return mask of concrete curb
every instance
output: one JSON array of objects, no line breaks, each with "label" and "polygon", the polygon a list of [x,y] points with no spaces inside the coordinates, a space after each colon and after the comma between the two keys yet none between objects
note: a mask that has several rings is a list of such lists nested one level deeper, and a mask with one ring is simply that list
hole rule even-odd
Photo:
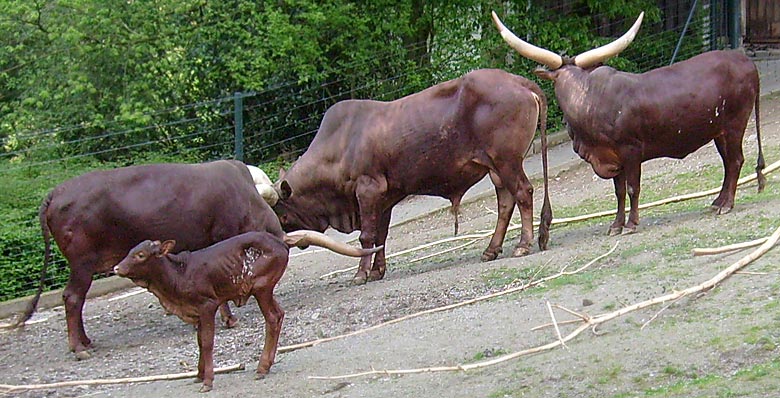
[{"label": "concrete curb", "polygon": [[[104,295],[135,286],[131,280],[115,276],[105,278],[93,281],[92,285],[87,294],[88,299]],[[31,295],[0,303],[0,319],[3,319],[20,315],[26,308],[33,295]],[[37,307],[38,311],[52,308],[63,304],[62,295],[63,289],[56,289],[42,294]]]}]

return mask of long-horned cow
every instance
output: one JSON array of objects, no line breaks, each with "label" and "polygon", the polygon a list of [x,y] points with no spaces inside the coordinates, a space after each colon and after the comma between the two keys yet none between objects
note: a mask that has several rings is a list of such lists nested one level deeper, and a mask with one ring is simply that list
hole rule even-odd
[{"label": "long-horned cow", "polygon": [[[497,193],[498,219],[494,234],[482,257],[484,261],[494,260],[501,251],[507,228],[516,203],[520,209],[522,233],[514,251],[515,256],[529,254],[533,237],[533,188],[524,172],[522,159],[531,145],[538,123],[541,129],[545,192],[538,246],[544,251],[549,238],[548,229],[552,216],[547,193],[546,132],[547,98],[536,84],[524,78],[498,70],[478,70],[394,101],[348,100],[340,102],[328,109],[309,148],[286,173],[282,173],[275,186],[279,191],[279,199],[274,208],[285,230],[308,229],[322,231],[330,227],[342,232],[361,231],[359,239],[364,249],[384,244],[387,238],[392,208],[406,196],[416,194],[439,196],[450,200],[456,218],[462,195],[489,172]],[[386,266],[384,250],[380,250],[373,260],[363,257],[353,281],[358,284],[383,278]]]},{"label": "long-horned cow", "polygon": [[70,266],[70,277],[62,295],[65,305],[69,347],[81,359],[88,357],[91,343],[84,329],[82,312],[87,292],[91,286],[93,274],[109,272],[138,243],[152,236],[176,240],[180,250],[196,250],[245,232],[254,231],[266,232],[284,240],[291,246],[320,245],[340,253],[358,257],[371,253],[335,241],[315,231],[292,235],[284,233],[277,217],[255,187],[250,170],[241,162],[226,160],[200,164],[159,164],[125,167],[111,170],[90,172],[63,182],[52,190],[42,203],[39,214],[45,246],[45,257],[38,292],[16,324],[23,324],[36,309],[50,257],[50,241],[52,237]]},{"label": "long-horned cow", "polygon": [[[494,12],[493,20],[504,40],[521,55],[548,67],[536,71],[537,76],[554,82],[555,94],[564,115],[575,152],[590,164],[599,178],[613,179],[617,201],[617,215],[609,230],[610,235],[634,232],[639,222],[638,212],[640,188],[641,162],[660,157],[683,158],[713,140],[722,159],[725,172],[722,189],[711,205],[720,215],[733,209],[738,177],[744,160],[742,148],[743,136],[752,110],[755,105],[758,158],[756,170],[760,192],[766,183],[762,171],[765,165],[761,147],[759,123],[759,78],[756,66],[742,53],[735,51],[716,51],[708,52],[678,63],[639,74],[621,72],[599,63],[620,53],[631,43],[642,22],[643,12],[627,33],[613,42],[570,58],[561,56],[523,41],[506,28]],[[630,210],[627,223],[625,217],[625,197],[627,190],[630,200]]]}]

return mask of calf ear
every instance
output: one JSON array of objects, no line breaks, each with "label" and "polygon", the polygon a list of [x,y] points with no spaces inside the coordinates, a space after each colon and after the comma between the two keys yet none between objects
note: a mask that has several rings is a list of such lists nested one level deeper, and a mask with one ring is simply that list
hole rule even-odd
[{"label": "calf ear", "polygon": [[288,182],[286,180],[282,180],[280,184],[280,198],[284,200],[284,199],[288,199],[292,194],[292,189]]},{"label": "calf ear", "polygon": [[162,243],[161,250],[159,255],[160,257],[165,255],[169,253],[174,247],[176,242],[174,241],[176,240],[167,240]]}]

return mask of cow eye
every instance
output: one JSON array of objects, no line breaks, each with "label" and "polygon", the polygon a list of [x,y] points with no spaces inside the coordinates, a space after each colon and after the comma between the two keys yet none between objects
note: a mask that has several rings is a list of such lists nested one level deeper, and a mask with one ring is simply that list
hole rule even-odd
[{"label": "cow eye", "polygon": [[141,252],[139,253],[137,253],[135,257],[139,260],[144,260],[146,257],[145,253]]}]

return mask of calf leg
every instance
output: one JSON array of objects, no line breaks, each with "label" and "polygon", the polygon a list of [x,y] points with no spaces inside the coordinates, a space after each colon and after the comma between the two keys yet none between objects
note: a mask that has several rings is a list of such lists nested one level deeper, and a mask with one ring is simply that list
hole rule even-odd
[{"label": "calf leg", "polygon": [[87,336],[84,327],[82,314],[86,296],[92,282],[92,267],[84,263],[71,264],[71,271],[69,280],[62,294],[66,315],[68,334],[69,349],[75,353],[77,359],[85,359],[91,357],[87,350],[91,347],[91,341]]},{"label": "calf leg", "polygon": [[[368,281],[374,281],[383,279],[386,271],[386,267],[385,248],[384,248],[375,254],[372,268],[368,276]],[[387,239],[392,211],[391,209],[383,213],[378,226],[376,244],[379,245],[385,245]]]},{"label": "calf leg", "polygon": [[742,135],[734,132],[727,132],[715,138],[716,147],[721,157],[724,168],[724,178],[721,190],[718,196],[713,202],[711,206],[718,214],[725,214],[729,212],[733,209],[739,173],[744,162],[744,158],[741,145]]},{"label": "calf leg", "polygon": [[257,370],[256,378],[261,378],[268,373],[274,362],[283,320],[285,313],[273,296],[273,285],[269,288],[265,288],[254,295],[264,317],[265,321],[265,339],[263,349]]},{"label": "calf leg", "polygon": [[203,382],[199,392],[208,392],[212,390],[214,377],[213,356],[215,325],[215,319],[217,306],[208,305],[200,311],[197,332],[197,338],[199,349],[199,357],[198,370],[196,382]]},{"label": "calf leg", "polygon": [[617,207],[615,219],[609,228],[608,235],[611,236],[622,234],[622,230],[625,224],[625,207],[626,185],[626,176],[624,172],[622,172],[613,178],[615,194],[617,201]]},{"label": "calf leg", "polygon": [[511,217],[515,207],[515,200],[510,192],[504,186],[500,178],[491,171],[490,176],[495,187],[497,200],[497,224],[488,246],[483,253],[481,259],[483,261],[491,261],[497,258],[502,251],[502,247]]}]

